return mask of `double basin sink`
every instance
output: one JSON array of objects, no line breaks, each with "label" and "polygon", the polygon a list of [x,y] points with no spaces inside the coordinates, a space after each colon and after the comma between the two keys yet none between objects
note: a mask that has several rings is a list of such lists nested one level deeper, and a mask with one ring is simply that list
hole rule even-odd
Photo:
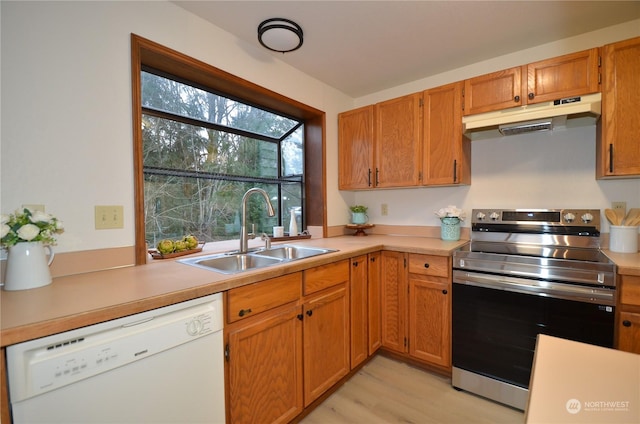
[{"label": "double basin sink", "polygon": [[189,258],[178,260],[181,263],[226,274],[233,274],[237,273],[307,258],[337,251],[333,249],[306,247],[291,245],[282,245],[267,249],[262,249],[245,253],[226,253]]}]

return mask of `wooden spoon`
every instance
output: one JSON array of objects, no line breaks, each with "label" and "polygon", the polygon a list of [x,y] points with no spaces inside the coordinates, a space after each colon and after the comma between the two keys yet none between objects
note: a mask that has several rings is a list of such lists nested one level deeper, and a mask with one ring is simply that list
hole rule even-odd
[{"label": "wooden spoon", "polygon": [[635,226],[640,225],[640,208],[631,208],[624,219],[624,225],[629,226]]},{"label": "wooden spoon", "polygon": [[614,210],[610,209],[605,209],[605,215],[611,225],[619,225],[618,220],[618,216]]}]

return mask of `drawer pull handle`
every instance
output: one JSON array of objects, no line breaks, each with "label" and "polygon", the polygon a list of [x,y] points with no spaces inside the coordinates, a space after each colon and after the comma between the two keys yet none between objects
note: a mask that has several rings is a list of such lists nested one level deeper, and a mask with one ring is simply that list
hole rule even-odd
[{"label": "drawer pull handle", "polygon": [[429,263],[425,263],[424,266],[424,268],[429,268],[430,264],[429,266]]},{"label": "drawer pull handle", "polygon": [[622,326],[629,327],[631,326],[631,322],[628,320],[624,320],[622,324],[624,325]]},{"label": "drawer pull handle", "polygon": [[250,309],[241,309],[239,312],[239,316],[242,317],[246,315],[247,314],[251,313],[253,311]]},{"label": "drawer pull handle", "polygon": [[442,293],[446,295],[447,293],[448,295],[448,290],[444,289],[443,288]]},{"label": "drawer pull handle", "polygon": [[313,312],[313,310],[309,310],[307,311],[306,312],[306,313],[309,317],[312,316]]}]

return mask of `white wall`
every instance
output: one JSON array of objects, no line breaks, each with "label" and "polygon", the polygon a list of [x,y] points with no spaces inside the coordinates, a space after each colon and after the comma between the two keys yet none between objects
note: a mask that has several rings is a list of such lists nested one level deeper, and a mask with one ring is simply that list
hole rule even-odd
[{"label": "white wall", "polygon": [[[337,190],[337,112],[353,107],[353,99],[273,58],[263,50],[245,43],[169,2],[13,2],[1,1],[1,68],[2,102],[0,211],[8,213],[24,204],[45,204],[46,210],[64,221],[66,230],[58,239],[57,251],[72,251],[134,245],[134,195],[132,149],[130,34],[135,33],[321,110],[327,112],[327,169],[329,192],[329,224],[340,224],[346,204]],[[94,230],[94,205],[124,205],[124,230]]]},{"label": "white wall", "polygon": [[[457,188],[437,188],[367,192],[338,192],[337,187],[337,113],[356,106],[394,97],[496,69],[510,61],[529,62],[529,53],[480,64],[357,99],[353,99],[273,58],[263,51],[240,40],[168,2],[1,2],[0,6],[1,32],[1,65],[0,210],[5,214],[24,204],[41,204],[65,222],[66,232],[60,236],[57,251],[72,251],[134,245],[130,64],[130,33],[135,33],[326,112],[328,225],[348,223],[347,204],[368,203],[373,223],[435,225],[431,210],[452,203],[469,208],[492,205],[505,206],[568,207],[572,206],[605,208],[610,200],[626,200],[629,206],[640,206],[640,180],[596,182],[594,178],[594,131],[580,129],[528,143],[515,139],[478,141],[473,144],[473,186]],[[94,205],[124,205],[126,227],[121,230],[94,230]],[[611,33],[596,37],[604,43],[639,35],[638,21],[633,28],[614,28]],[[579,49],[570,41],[542,47],[539,59]],[[384,218],[376,216],[382,201],[389,204],[390,215]],[[550,177],[539,177],[545,173],[565,178],[562,184]]]}]

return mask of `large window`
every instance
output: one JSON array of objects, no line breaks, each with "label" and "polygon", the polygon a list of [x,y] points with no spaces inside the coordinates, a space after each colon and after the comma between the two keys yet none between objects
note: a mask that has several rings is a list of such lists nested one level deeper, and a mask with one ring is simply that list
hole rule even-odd
[{"label": "large window", "polygon": [[278,211],[277,218],[269,220],[259,196],[252,196],[249,206],[249,224],[256,224],[256,231],[268,231],[281,220],[288,222],[290,208],[294,209],[299,228],[321,228],[324,238],[328,233],[326,219],[325,150],[325,112],[238,77],[206,63],[132,33],[131,37],[132,71],[132,105],[135,207],[135,264],[145,264],[147,259],[146,245],[163,236],[170,237],[191,233],[205,240],[236,239],[239,226],[236,214],[240,209],[241,196],[249,188],[256,186],[266,189]]},{"label": "large window", "polygon": [[242,196],[249,188],[260,187],[268,193],[277,212],[275,217],[268,217],[263,199],[257,195],[250,198],[247,218],[249,226],[254,224],[257,232],[272,233],[272,227],[287,222],[292,210],[297,219],[299,228],[304,228],[304,122],[201,88],[196,84],[144,66],[141,72],[142,143],[144,187],[144,206],[145,238],[150,246],[165,238],[175,239],[191,233],[203,242],[237,239],[240,229],[240,208]]}]

